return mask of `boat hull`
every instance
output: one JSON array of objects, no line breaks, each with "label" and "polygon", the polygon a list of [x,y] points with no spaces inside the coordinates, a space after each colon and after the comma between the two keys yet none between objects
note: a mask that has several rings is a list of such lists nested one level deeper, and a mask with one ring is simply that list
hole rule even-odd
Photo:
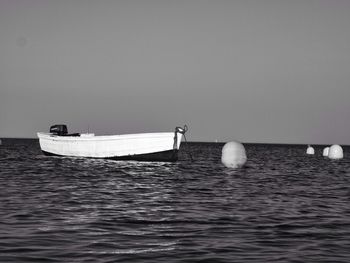
[{"label": "boat hull", "polygon": [[[139,161],[152,162],[176,162],[178,159],[178,150],[170,150],[166,151],[153,153],[143,154],[129,155],[125,156],[103,157],[99,159],[105,159],[118,160],[116,161],[123,160]],[[55,154],[44,151],[42,151],[44,155],[49,156],[65,157],[67,156]],[[95,157],[90,157],[93,158],[97,158]],[[87,158],[89,157],[84,157]]]},{"label": "boat hull", "polygon": [[178,152],[181,142],[182,134],[178,132],[169,132],[167,133],[154,133],[132,134],[120,135],[98,136],[60,136],[49,133],[38,133],[39,141],[42,152],[46,155],[53,156],[97,158],[102,159],[125,160],[148,161],[164,161],[175,162],[178,158]]}]

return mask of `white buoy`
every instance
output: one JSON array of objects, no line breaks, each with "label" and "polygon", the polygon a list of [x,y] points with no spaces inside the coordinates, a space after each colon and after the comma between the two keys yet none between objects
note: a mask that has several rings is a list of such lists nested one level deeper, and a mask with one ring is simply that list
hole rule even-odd
[{"label": "white buoy", "polygon": [[307,154],[313,155],[315,153],[314,148],[309,145],[308,146],[306,153]]},{"label": "white buoy", "polygon": [[225,144],[222,149],[222,153],[221,160],[224,165],[229,168],[239,168],[243,166],[246,163],[247,159],[246,152],[244,147],[243,144],[233,141]]},{"label": "white buoy", "polygon": [[343,150],[341,146],[339,145],[332,145],[331,147],[330,145],[328,156],[331,159],[339,159],[343,158]]},{"label": "white buoy", "polygon": [[329,148],[331,147],[325,147],[323,150],[323,156],[328,157],[329,152]]}]

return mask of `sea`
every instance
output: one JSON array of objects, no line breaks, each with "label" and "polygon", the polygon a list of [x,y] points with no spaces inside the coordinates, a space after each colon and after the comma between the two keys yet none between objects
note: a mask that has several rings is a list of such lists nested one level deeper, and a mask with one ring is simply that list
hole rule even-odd
[{"label": "sea", "polygon": [[204,143],[190,142],[182,144],[179,159],[177,163],[121,161],[75,158],[46,157],[42,154],[37,140],[3,139],[0,148],[0,262],[160,262],[303,262],[350,262],[350,147],[343,145],[344,159],[331,160],[322,156],[323,145],[315,145],[315,155],[306,155],[306,145],[244,144],[248,159],[245,166],[239,169],[228,169],[221,164],[221,151],[224,143]]}]

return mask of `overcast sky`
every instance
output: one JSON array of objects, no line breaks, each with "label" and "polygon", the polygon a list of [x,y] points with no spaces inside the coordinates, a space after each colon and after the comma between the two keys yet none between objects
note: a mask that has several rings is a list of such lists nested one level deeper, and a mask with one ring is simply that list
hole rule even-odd
[{"label": "overcast sky", "polygon": [[138,0],[103,1],[75,0],[0,0],[0,137],[35,137],[37,131],[47,131],[50,125],[57,123],[66,123],[70,132],[83,132],[89,130],[98,134],[114,134],[143,132],[172,131],[177,126],[187,124],[189,128],[188,139],[194,141],[225,141],[236,140],[244,142],[332,144],[350,144],[350,0],[245,0],[238,1],[202,0]]}]

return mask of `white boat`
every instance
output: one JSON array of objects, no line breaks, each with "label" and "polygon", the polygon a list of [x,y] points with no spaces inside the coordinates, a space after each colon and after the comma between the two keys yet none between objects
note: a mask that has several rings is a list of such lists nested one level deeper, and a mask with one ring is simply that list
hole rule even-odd
[{"label": "white boat", "polygon": [[174,132],[144,133],[132,134],[96,136],[92,133],[82,134],[68,134],[66,125],[61,124],[52,126],[49,133],[39,132],[37,134],[42,152],[46,155],[55,156],[72,156],[77,157],[100,158],[119,160],[155,161],[177,161],[182,137],[187,130],[187,126],[182,127],[176,127]]}]

